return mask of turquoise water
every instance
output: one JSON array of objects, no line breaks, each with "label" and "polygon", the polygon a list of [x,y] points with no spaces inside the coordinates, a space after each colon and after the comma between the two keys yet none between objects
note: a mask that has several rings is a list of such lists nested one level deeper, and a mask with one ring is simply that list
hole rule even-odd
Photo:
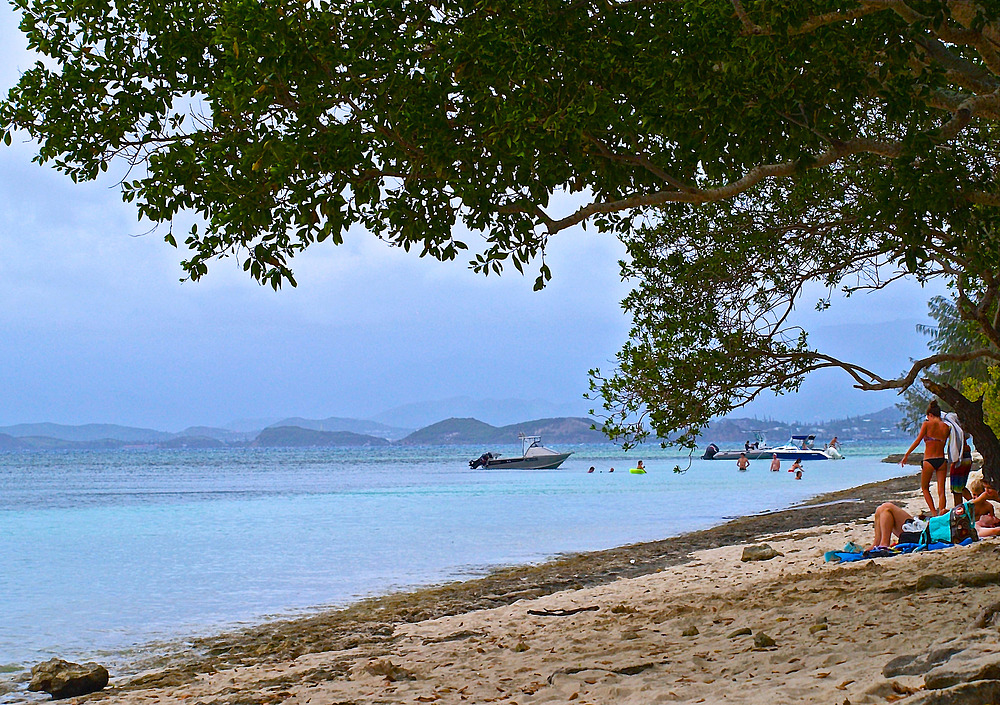
[{"label": "turquoise water", "polygon": [[[688,459],[656,448],[625,454],[610,446],[560,447],[576,452],[560,469],[548,471],[470,471],[467,464],[482,448],[143,451],[4,453],[0,459],[0,672],[18,672],[54,655],[73,660],[99,660],[118,668],[137,655],[159,648],[154,643],[303,612],[393,590],[479,575],[495,566],[540,561],[559,554],[658,539],[719,523],[726,517],[789,506],[816,494],[900,475],[900,467],[879,462],[895,445],[846,447],[847,461],[807,463],[804,479],[796,482],[788,472],[768,473],[766,461],[755,461],[747,473],[738,473],[733,462],[695,460],[684,475],[671,470]],[[626,471],[644,458],[649,474],[633,475]],[[520,454],[514,446],[501,449],[507,456]]]}]

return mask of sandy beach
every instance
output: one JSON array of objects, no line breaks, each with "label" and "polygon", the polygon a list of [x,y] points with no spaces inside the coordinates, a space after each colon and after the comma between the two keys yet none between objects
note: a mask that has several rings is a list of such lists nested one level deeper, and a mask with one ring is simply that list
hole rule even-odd
[{"label": "sandy beach", "polygon": [[[973,626],[984,610],[1000,601],[1000,539],[987,540],[971,546],[841,565],[823,562],[823,552],[871,540],[871,516],[878,504],[889,498],[916,512],[922,507],[913,476],[819,497],[811,504],[785,511],[733,520],[719,527],[668,540],[567,557],[540,565],[504,569],[484,578],[361,602],[347,609],[199,640],[189,654],[130,680],[114,679],[106,691],[78,700],[133,705],[180,702],[202,705],[396,703],[686,703],[710,702],[781,703],[983,702],[987,700],[934,700],[942,691],[926,691],[923,674],[884,674],[885,664],[902,655],[925,653],[935,643],[961,638],[1000,649],[989,615]],[[764,542],[781,554],[765,561],[743,562],[743,548]]]}]

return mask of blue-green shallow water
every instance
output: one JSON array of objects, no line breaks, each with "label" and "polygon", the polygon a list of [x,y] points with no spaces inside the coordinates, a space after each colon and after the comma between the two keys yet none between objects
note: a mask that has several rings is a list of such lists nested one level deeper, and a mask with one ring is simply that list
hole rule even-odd
[{"label": "blue-green shallow water", "polygon": [[[20,671],[52,656],[120,664],[151,648],[145,645],[347,602],[397,589],[475,576],[495,566],[539,561],[561,553],[597,549],[670,536],[720,523],[724,518],[788,506],[817,494],[900,475],[900,467],[878,461],[902,444],[847,448],[848,460],[808,463],[801,482],[785,472],[768,473],[766,461],[754,461],[748,473],[738,473],[733,462],[695,460],[685,475],[671,471],[688,460],[666,450],[644,448],[626,456],[611,446],[560,447],[576,453],[557,471],[470,471],[466,462],[484,449],[453,447],[282,450],[46,452],[0,454],[0,671]],[[644,458],[649,474],[633,475],[626,471]],[[520,454],[514,446],[502,449],[507,456]]]}]

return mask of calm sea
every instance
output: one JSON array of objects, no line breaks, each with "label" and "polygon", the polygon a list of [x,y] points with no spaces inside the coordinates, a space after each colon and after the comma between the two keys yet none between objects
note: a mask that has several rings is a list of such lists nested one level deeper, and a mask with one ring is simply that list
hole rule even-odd
[{"label": "calm sea", "polygon": [[[847,445],[845,461],[807,463],[804,479],[796,482],[789,473],[768,473],[766,461],[754,461],[748,473],[738,473],[733,462],[696,460],[683,475],[672,469],[688,460],[657,448],[624,454],[612,446],[559,447],[575,453],[560,469],[548,471],[470,471],[466,462],[483,448],[432,447],[379,449],[45,452],[0,454],[0,678],[14,679],[35,663],[56,656],[73,660],[97,660],[118,668],[163,646],[163,642],[351,602],[359,597],[479,575],[496,566],[541,561],[554,555],[658,539],[720,523],[725,517],[785,507],[814,495],[902,474],[898,466],[878,462],[888,451],[901,451],[905,443],[864,447]],[[645,476],[627,473],[641,457],[650,471]],[[508,456],[521,454],[514,446],[500,449]],[[0,699],[24,697],[18,691]]]}]

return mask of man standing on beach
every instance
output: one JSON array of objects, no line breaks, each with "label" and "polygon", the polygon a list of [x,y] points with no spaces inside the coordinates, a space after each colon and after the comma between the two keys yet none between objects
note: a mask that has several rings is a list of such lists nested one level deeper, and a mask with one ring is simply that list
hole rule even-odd
[{"label": "man standing on beach", "polygon": [[741,453],[737,463],[739,471],[744,472],[748,469],[750,462],[747,457],[745,453]]}]

